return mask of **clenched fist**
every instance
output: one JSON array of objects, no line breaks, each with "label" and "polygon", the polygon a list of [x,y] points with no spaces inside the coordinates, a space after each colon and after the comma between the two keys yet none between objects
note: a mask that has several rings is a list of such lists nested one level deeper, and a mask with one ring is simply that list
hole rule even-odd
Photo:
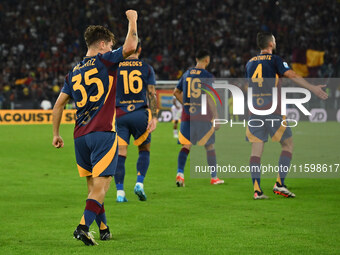
[{"label": "clenched fist", "polygon": [[127,19],[130,21],[137,21],[138,16],[136,11],[134,10],[127,10],[126,13]]}]

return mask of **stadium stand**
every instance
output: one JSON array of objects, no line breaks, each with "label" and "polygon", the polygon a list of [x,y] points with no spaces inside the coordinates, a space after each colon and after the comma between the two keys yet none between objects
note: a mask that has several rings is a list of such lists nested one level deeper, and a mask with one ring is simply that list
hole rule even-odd
[{"label": "stadium stand", "polygon": [[323,77],[339,77],[340,73],[339,41],[340,37],[339,28],[340,0],[285,1],[225,0],[195,1],[191,0],[151,1],[77,0],[73,1],[59,0],[51,1],[35,0],[25,1],[21,0],[0,1],[0,23],[2,28],[0,32],[0,108],[39,108],[41,100],[47,99],[54,103],[61,87],[67,70],[85,54],[86,47],[82,39],[84,29],[91,24],[107,25],[117,37],[119,46],[124,40],[127,23],[122,9],[136,9],[139,14],[139,34],[143,41],[143,51],[142,58],[154,66],[157,80],[177,80],[185,69],[194,64],[194,52],[199,47],[209,47],[213,58],[209,69],[217,77],[243,77],[245,62],[259,51],[255,47],[256,34],[259,30],[270,31],[276,35],[278,43],[278,54],[291,63],[305,64],[306,50],[311,49],[323,53],[325,58],[314,68],[308,72],[306,76]]}]

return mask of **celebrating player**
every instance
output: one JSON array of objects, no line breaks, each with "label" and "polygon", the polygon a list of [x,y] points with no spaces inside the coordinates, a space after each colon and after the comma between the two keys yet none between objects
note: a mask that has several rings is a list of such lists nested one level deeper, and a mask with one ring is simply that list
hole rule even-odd
[{"label": "celebrating player", "polygon": [[[155,85],[155,76],[153,68],[139,58],[142,49],[140,40],[134,53],[125,60],[119,64],[118,70],[116,103],[117,109],[117,122],[118,134],[119,152],[117,170],[114,176],[117,190],[117,202],[127,202],[124,189],[125,166],[125,162],[127,155],[127,150],[131,135],[135,138],[134,145],[138,146],[139,154],[137,162],[137,179],[134,190],[140,201],[145,201],[147,197],[144,191],[144,180],[149,166],[150,158],[150,152],[151,132],[156,128],[157,120],[157,107]],[[147,102],[147,94],[149,101],[149,109]]]},{"label": "celebrating player", "polygon": [[129,24],[128,32],[124,45],[117,50],[112,51],[115,41],[114,35],[107,28],[100,26],[89,26],[86,30],[84,35],[88,50],[85,58],[72,69],[66,77],[62,90],[53,109],[53,146],[60,149],[65,145],[59,133],[59,127],[64,108],[69,99],[73,98],[76,105],[76,122],[74,132],[75,151],[78,170],[81,177],[87,176],[88,195],[84,212],[79,225],[74,232],[74,237],[84,242],[85,245],[93,245],[97,244],[88,229],[95,219],[100,229],[100,240],[109,240],[112,236],[106,222],[104,206],[104,199],[117,165],[117,150],[118,140],[116,136],[115,113],[115,104],[116,76],[118,64],[134,52],[138,43],[137,32],[137,12],[129,9],[126,13]]},{"label": "celebrating player", "polygon": [[[257,44],[261,51],[260,55],[256,56],[249,60],[246,66],[246,76],[249,81],[249,85],[253,90],[253,104],[256,109],[263,110],[271,108],[272,102],[272,88],[278,86],[280,94],[280,85],[276,78],[283,76],[291,79],[299,85],[309,90],[321,99],[327,99],[327,95],[322,89],[325,85],[314,86],[302,78],[289,68],[288,64],[282,60],[279,56],[271,54],[276,48],[275,38],[271,33],[265,32],[261,32],[257,34]],[[252,147],[250,161],[251,172],[254,189],[254,199],[267,199],[268,197],[264,195],[260,185],[261,163],[261,157],[263,152],[264,144],[268,139],[268,134],[271,136],[273,141],[277,141],[281,143],[282,151],[279,160],[279,165],[280,169],[279,174],[273,189],[274,193],[287,197],[295,197],[295,194],[288,190],[285,184],[285,178],[288,171],[284,171],[289,168],[292,157],[293,147],[292,133],[290,128],[285,126],[281,125],[281,121],[285,121],[285,116],[281,116],[280,102],[277,108],[273,114],[265,116],[260,116],[250,115],[249,120],[256,119],[279,119],[274,124],[264,121],[265,125],[261,127],[247,127],[246,136],[247,141],[252,142]],[[275,78],[273,79],[265,79],[267,78]]]},{"label": "celebrating player", "polygon": [[[214,147],[215,137],[215,129],[212,125],[212,121],[213,117],[217,117],[217,112],[215,107],[208,107],[208,115],[201,115],[200,104],[201,93],[204,86],[211,87],[213,75],[204,69],[210,64],[210,55],[208,51],[203,49],[196,52],[196,66],[187,70],[180,79],[177,86],[174,91],[174,95],[183,106],[179,137],[179,141],[182,145],[178,158],[178,164],[176,180],[176,184],[179,188],[184,186],[184,171],[185,165],[191,146],[196,144],[200,145],[204,145],[207,153],[207,159],[209,166],[216,168],[216,155]],[[211,171],[211,184],[221,184],[225,182],[217,177],[216,171]]]},{"label": "celebrating player", "polygon": [[174,138],[178,139],[178,132],[177,128],[179,120],[181,116],[182,110],[182,106],[180,102],[175,98],[177,97],[173,97],[173,104],[171,108],[172,115],[173,119],[173,134]]}]

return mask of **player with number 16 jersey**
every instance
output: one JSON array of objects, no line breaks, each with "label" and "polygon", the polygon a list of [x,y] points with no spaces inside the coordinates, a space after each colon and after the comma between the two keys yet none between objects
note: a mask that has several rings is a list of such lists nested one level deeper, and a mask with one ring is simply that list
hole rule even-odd
[{"label": "player with number 16 jersey", "polygon": [[117,170],[115,175],[115,179],[117,191],[117,202],[126,202],[124,187],[125,169],[125,162],[127,155],[127,148],[129,144],[131,135],[135,138],[134,145],[138,146],[139,154],[137,162],[137,179],[134,191],[140,201],[146,201],[146,196],[144,190],[144,180],[149,166],[150,158],[150,151],[151,133],[156,126],[157,109],[155,87],[156,82],[154,70],[150,65],[139,59],[141,51],[141,41],[139,40],[135,53],[119,64],[117,76],[117,93],[116,97],[117,121],[119,152]]}]

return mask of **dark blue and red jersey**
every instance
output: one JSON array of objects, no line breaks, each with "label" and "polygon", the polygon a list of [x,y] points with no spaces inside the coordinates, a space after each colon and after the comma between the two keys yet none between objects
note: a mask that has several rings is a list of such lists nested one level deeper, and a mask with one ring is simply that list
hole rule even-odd
[{"label": "dark blue and red jersey", "polygon": [[250,59],[246,65],[246,77],[248,80],[249,87],[253,88],[252,89],[253,95],[253,100],[252,100],[254,108],[261,110],[270,109],[272,104],[272,90],[274,87],[278,87],[278,104],[276,110],[273,114],[281,114],[281,105],[280,101],[281,97],[281,86],[279,82],[279,77],[283,76],[286,71],[291,70],[287,63],[282,60],[282,58],[276,55],[268,54],[261,54]]},{"label": "dark blue and red jersey", "polygon": [[76,122],[74,132],[74,139],[92,132],[101,131],[111,131],[116,132],[115,115],[115,98],[116,90],[117,70],[119,62],[124,61],[122,47],[116,50],[90,57],[86,57],[74,67],[72,71],[67,75],[61,92],[68,94],[74,101],[77,109],[76,116]]},{"label": "dark blue and red jersey", "polygon": [[202,90],[209,90],[209,87],[211,87],[214,79],[214,77],[211,73],[204,69],[196,68],[190,68],[184,73],[180,79],[176,88],[183,92],[183,108],[181,120],[184,121],[196,120],[205,121],[212,121],[212,112],[209,106],[207,105],[207,115],[201,115],[201,100]]},{"label": "dark blue and red jersey", "polygon": [[148,85],[154,85],[156,84],[154,71],[152,67],[143,61],[138,59],[127,59],[119,64],[117,82],[116,102],[117,112],[117,118],[127,113],[143,108],[147,108],[147,97]]}]

